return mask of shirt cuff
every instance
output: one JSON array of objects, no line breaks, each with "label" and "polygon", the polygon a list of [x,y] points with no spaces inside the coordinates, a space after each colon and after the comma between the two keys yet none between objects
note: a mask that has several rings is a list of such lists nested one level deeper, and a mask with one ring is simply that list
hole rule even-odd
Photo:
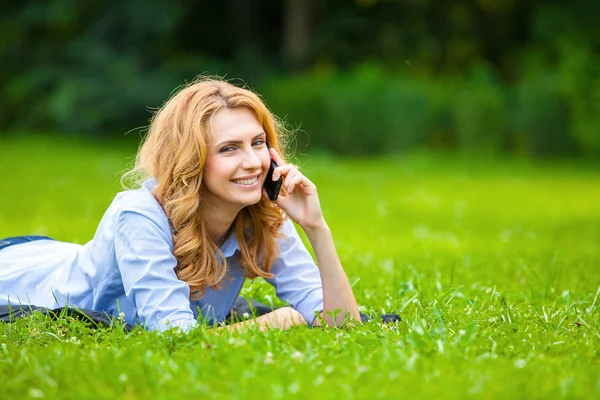
[{"label": "shirt cuff", "polygon": [[316,317],[315,312],[322,312],[324,309],[324,305],[322,296],[322,292],[321,288],[315,291],[320,293],[315,293],[307,299],[305,299],[298,305],[296,309],[304,318],[308,324],[311,328]]},{"label": "shirt cuff", "polygon": [[159,321],[156,325],[149,327],[149,330],[163,332],[174,328],[178,328],[183,332],[188,332],[193,329],[197,327],[198,323],[195,319],[171,319],[167,317]]}]

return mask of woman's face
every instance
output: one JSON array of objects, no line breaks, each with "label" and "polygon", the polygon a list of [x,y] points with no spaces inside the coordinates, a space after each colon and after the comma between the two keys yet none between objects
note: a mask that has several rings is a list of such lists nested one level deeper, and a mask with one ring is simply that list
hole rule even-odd
[{"label": "woman's face", "polygon": [[246,206],[258,203],[261,199],[263,182],[270,165],[270,156],[266,144],[266,135],[263,128],[252,111],[246,108],[236,108],[234,109],[221,109],[215,113],[209,126],[209,141],[208,152],[204,167],[203,182],[209,194],[208,200],[211,205],[220,209],[235,209],[239,210]]}]

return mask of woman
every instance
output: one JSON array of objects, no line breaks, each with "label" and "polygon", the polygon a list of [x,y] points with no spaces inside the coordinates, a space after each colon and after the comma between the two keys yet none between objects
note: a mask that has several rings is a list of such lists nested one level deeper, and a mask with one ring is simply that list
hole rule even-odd
[{"label": "woman", "polygon": [[[161,331],[174,327],[186,330],[194,328],[200,315],[211,323],[218,323],[226,317],[246,278],[262,277],[275,286],[278,297],[292,305],[254,319],[232,325],[232,330],[257,323],[260,328],[325,323],[339,327],[347,316],[360,320],[356,302],[336,252],[330,231],[322,214],[315,185],[294,166],[285,162],[281,155],[283,130],[256,94],[218,79],[201,78],[181,89],[152,117],[148,133],[138,153],[135,168],[123,177],[134,178],[141,188],[119,193],[103,216],[93,240],[82,246],[40,237],[11,238],[0,243],[0,304],[26,304],[52,308],[66,306],[95,310],[123,316],[126,322]],[[282,192],[274,202],[268,199],[263,186],[272,159],[278,164],[271,179],[284,178]],[[304,230],[314,250],[319,268],[303,245],[290,218]]]}]

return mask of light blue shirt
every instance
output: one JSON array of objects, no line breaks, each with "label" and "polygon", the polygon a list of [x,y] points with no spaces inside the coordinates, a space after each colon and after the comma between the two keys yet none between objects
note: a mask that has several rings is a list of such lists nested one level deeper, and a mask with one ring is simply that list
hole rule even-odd
[{"label": "light blue shirt", "polygon": [[[221,247],[227,262],[229,280],[223,279],[218,290],[207,287],[201,300],[189,301],[190,289],[186,283],[178,279],[174,270],[177,263],[173,253],[173,243],[170,225],[166,214],[151,192],[157,181],[150,179],[139,190],[120,192],[116,197],[102,218],[93,240],[84,245],[48,240],[42,240],[10,246],[0,251],[0,304],[17,306],[23,304],[53,308],[65,306],[103,311],[116,316],[122,312],[127,323],[145,325],[147,329],[163,331],[175,326],[187,331],[197,325],[197,319],[200,314],[212,324],[222,321],[228,314],[245,281],[239,261],[239,248],[234,229]],[[287,220],[280,231],[286,236],[278,240],[281,252],[271,268],[274,278],[266,280],[275,287],[277,296],[299,311],[311,326],[316,312],[323,311],[323,295],[320,274],[311,256],[303,244],[292,222]]]}]

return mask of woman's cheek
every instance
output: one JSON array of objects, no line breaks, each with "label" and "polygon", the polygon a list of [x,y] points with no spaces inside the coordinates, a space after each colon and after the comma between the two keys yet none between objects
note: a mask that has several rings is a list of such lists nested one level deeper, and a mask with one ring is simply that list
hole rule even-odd
[{"label": "woman's cheek", "polygon": [[265,175],[267,173],[270,167],[271,158],[270,157],[268,150],[262,154],[262,164]]}]

